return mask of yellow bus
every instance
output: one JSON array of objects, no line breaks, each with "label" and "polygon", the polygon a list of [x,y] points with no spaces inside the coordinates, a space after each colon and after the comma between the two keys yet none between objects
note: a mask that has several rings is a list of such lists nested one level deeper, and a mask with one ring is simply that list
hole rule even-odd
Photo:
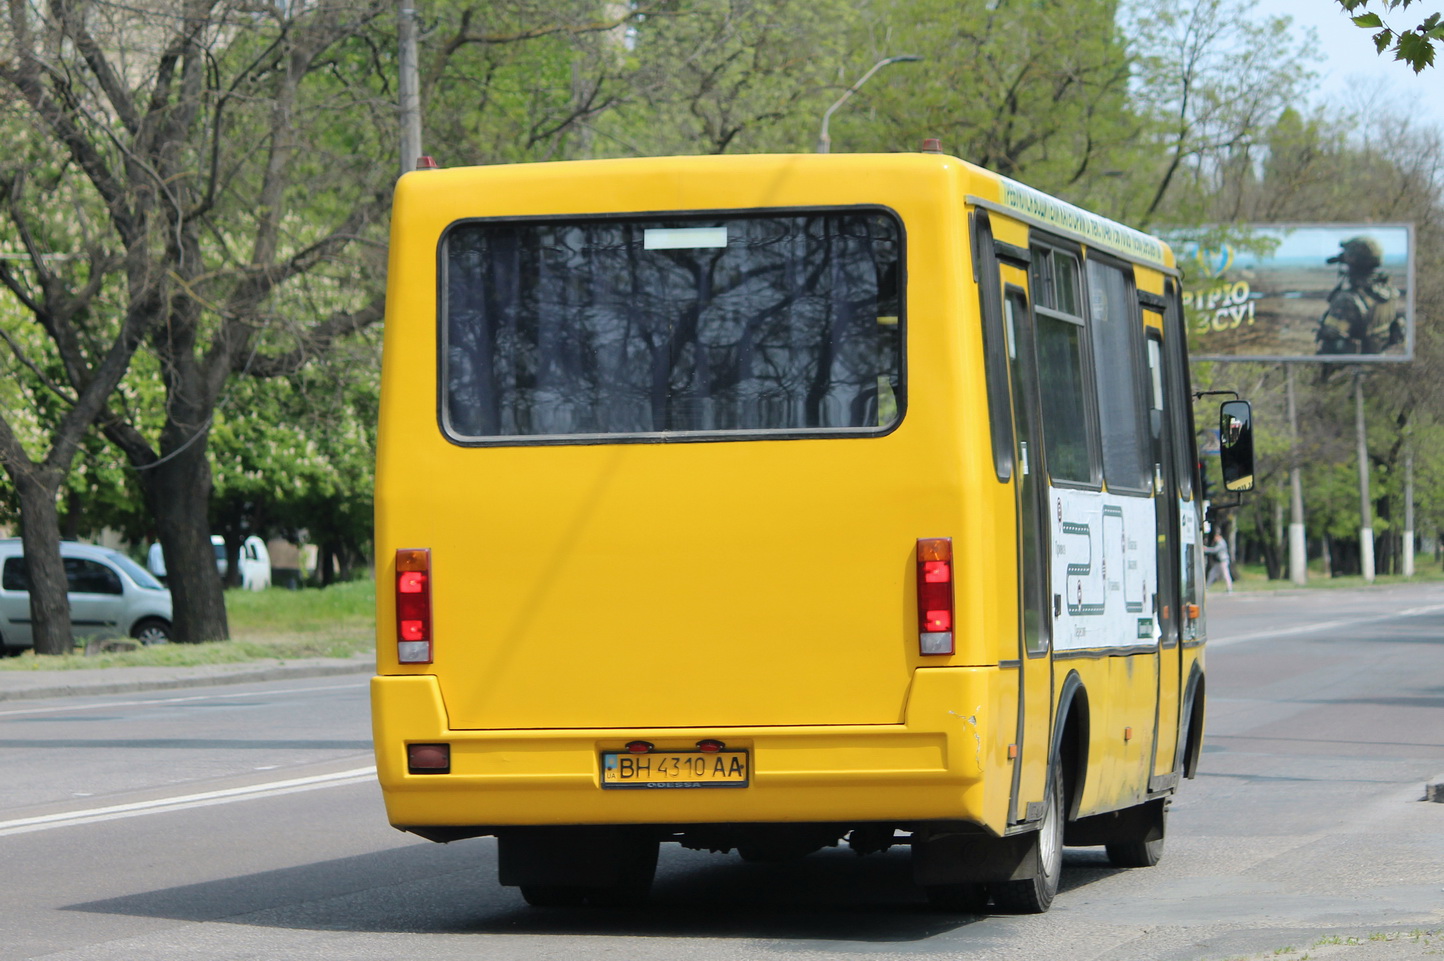
[{"label": "yellow bus", "polygon": [[[1168,799],[1199,762],[1204,700],[1201,508],[1178,273],[1165,243],[945,154],[693,157],[587,161],[416,171],[398,182],[392,222],[376,493],[378,668],[371,690],[377,767],[391,824],[434,841],[496,835],[500,878],[535,905],[635,900],[651,886],[660,841],[763,860],[797,857],[842,842],[863,854],[910,845],[914,879],[944,909],[1040,912],[1054,899],[1064,845],[1105,845],[1114,864],[1148,866],[1160,856]],[[1235,401],[1224,434],[1233,478],[1252,477],[1248,408]]]}]

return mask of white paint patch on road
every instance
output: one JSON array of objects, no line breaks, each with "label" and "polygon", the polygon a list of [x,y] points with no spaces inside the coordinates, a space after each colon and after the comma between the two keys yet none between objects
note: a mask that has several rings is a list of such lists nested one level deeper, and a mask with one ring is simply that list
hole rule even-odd
[{"label": "white paint patch on road", "polygon": [[162,813],[278,796],[358,783],[375,777],[376,767],[369,766],[335,773],[277,781],[241,787],[34,817],[0,821],[0,837],[83,824],[95,823],[151,814]]}]

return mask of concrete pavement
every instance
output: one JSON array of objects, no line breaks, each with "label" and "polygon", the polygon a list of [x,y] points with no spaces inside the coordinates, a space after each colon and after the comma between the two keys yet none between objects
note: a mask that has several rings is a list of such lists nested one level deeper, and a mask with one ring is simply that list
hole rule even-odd
[{"label": "concrete pavement", "polygon": [[120,667],[62,670],[0,670],[0,701],[80,695],[102,695],[164,690],[298,678],[375,673],[374,654],[364,653],[348,658],[268,659],[248,662],[182,667]]}]

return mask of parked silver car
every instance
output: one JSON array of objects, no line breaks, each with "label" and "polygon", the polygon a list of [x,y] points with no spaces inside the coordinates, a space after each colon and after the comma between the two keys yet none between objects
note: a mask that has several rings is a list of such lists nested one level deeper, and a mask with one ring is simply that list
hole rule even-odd
[{"label": "parked silver car", "polygon": [[[146,644],[167,643],[172,634],[172,600],[169,590],[140,565],[119,552],[101,547],[62,541],[61,553],[67,575],[72,628],[76,639],[131,636]],[[20,539],[0,539],[0,647],[8,655],[33,647],[29,595],[29,580]]]}]

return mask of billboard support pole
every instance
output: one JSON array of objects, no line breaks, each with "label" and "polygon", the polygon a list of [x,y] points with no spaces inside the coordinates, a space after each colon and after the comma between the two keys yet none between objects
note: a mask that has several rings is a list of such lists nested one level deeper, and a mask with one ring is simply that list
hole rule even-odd
[{"label": "billboard support pole", "polygon": [[1354,374],[1357,453],[1359,474],[1361,522],[1360,535],[1360,554],[1362,575],[1366,584],[1375,581],[1375,565],[1367,442],[1364,412],[1363,367],[1354,367]]},{"label": "billboard support pole", "polygon": [[1307,548],[1302,496],[1301,474],[1299,463],[1297,412],[1295,390],[1295,364],[1285,364],[1287,409],[1290,435],[1290,520],[1288,536],[1289,552],[1289,578],[1296,585],[1304,585],[1307,580]]}]

